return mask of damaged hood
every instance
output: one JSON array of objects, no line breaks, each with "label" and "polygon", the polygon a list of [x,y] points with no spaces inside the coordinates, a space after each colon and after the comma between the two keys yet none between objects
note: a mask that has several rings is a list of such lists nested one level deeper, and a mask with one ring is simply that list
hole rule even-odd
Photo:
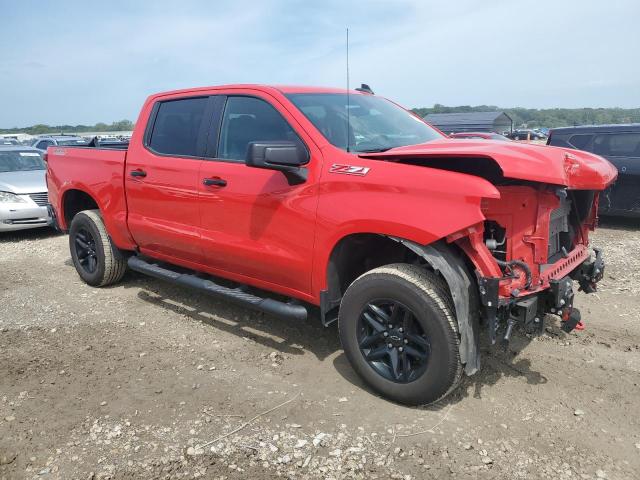
[{"label": "damaged hood", "polygon": [[399,147],[383,152],[359,154],[363,158],[385,160],[420,159],[456,157],[480,157],[492,159],[500,168],[505,178],[517,179],[565,186],[572,189],[603,190],[617,178],[617,169],[602,157],[586,152],[550,146],[512,142],[481,140],[463,140],[441,139],[422,144]]}]

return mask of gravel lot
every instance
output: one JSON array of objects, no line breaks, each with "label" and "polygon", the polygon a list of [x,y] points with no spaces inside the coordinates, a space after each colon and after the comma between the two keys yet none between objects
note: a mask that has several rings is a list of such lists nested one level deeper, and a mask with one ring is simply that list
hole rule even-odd
[{"label": "gravel lot", "polygon": [[335,327],[323,329],[315,317],[301,324],[275,319],[129,272],[120,285],[94,290],[79,280],[68,256],[67,237],[46,230],[0,235],[0,478],[352,478],[442,479],[593,478],[626,479],[640,477],[640,225],[628,222],[605,223],[592,242],[605,248],[607,275],[598,294],[577,296],[587,330],[566,335],[558,329],[558,318],[548,317],[546,334],[533,340],[519,334],[507,352],[484,348],[483,369],[448,400],[432,408],[407,408],[376,397],[355,377],[340,348]]}]

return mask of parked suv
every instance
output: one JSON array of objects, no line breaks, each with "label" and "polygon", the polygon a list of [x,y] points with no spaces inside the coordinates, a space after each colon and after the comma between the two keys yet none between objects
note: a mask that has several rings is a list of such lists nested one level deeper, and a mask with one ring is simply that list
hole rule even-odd
[{"label": "parked suv", "polygon": [[83,146],[88,144],[87,140],[79,136],[65,135],[49,135],[38,137],[32,144],[33,147],[45,152],[49,146]]},{"label": "parked suv", "polygon": [[640,217],[640,123],[630,124],[566,127],[551,130],[547,144],[549,145],[582,150],[598,154],[609,160],[618,170],[619,174],[616,182],[601,195],[599,206],[602,215]]}]

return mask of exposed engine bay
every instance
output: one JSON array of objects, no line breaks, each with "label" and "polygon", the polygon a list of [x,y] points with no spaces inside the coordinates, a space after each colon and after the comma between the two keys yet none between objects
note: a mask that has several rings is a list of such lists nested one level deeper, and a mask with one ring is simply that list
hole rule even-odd
[{"label": "exposed engine bay", "polygon": [[497,199],[483,199],[482,210],[487,221],[468,230],[465,236],[459,234],[449,239],[456,242],[476,264],[481,300],[484,310],[483,318],[488,322],[491,340],[494,344],[501,330],[502,342],[508,342],[515,326],[519,324],[529,333],[542,332],[545,313],[559,315],[563,321],[563,329],[570,332],[580,321],[580,312],[573,307],[573,280],[578,281],[580,289],[588,293],[595,291],[595,284],[603,277],[604,265],[600,252],[591,253],[588,247],[588,234],[595,226],[597,215],[597,193],[593,191],[573,191],[552,186],[530,184],[516,185],[499,185],[501,197]]}]

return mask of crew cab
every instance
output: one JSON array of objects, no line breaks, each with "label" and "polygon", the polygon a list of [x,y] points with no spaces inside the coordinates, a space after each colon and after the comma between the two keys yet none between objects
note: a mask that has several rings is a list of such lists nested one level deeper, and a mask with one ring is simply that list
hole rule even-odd
[{"label": "crew cab", "polygon": [[451,140],[400,106],[364,88],[352,91],[324,88],[235,85],[191,89],[151,95],[143,106],[129,145],[116,148],[60,146],[48,148],[48,180],[51,211],[60,229],[68,231],[71,256],[80,278],[97,288],[120,281],[127,268],[297,322],[316,310],[325,326],[337,320],[340,339],[353,368],[373,389],[390,399],[407,404],[428,404],[443,398],[459,384],[463,371],[470,376],[480,369],[479,328],[487,329],[491,343],[508,342],[515,328],[540,333],[547,313],[559,315],[567,332],[581,319],[573,304],[575,281],[585,293],[593,292],[605,269],[601,252],[589,249],[589,232],[596,227],[598,194],[616,179],[616,169],[600,156],[568,149],[490,140]]}]

